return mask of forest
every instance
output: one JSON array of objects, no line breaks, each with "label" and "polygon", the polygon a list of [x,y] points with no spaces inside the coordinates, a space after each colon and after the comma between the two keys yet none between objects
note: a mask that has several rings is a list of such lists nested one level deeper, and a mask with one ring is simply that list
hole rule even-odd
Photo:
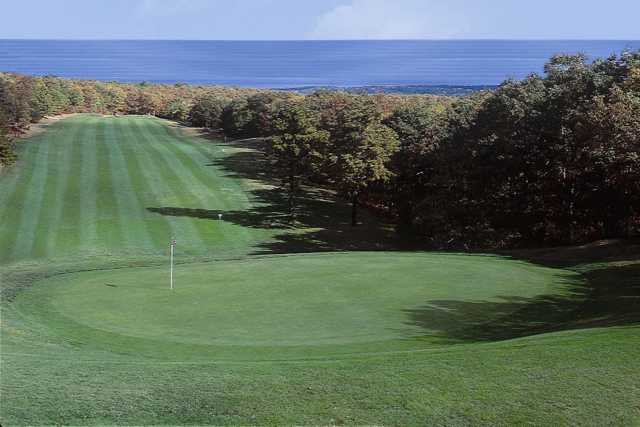
[{"label": "forest", "polygon": [[533,74],[523,80],[508,80],[495,89],[457,97],[425,95],[360,94],[322,90],[307,94],[292,92],[209,86],[142,84],[73,80],[0,73],[0,166],[15,162],[21,135],[44,117],[72,113],[155,115],[190,126],[206,128],[228,138],[248,139],[269,158],[287,196],[291,221],[296,222],[297,198],[308,185],[329,188],[352,205],[352,225],[358,225],[358,208],[365,206],[392,222],[403,237],[431,248],[464,249],[498,248],[581,243],[603,238],[625,238],[640,233],[640,51],[629,51],[592,61],[581,55],[556,55],[547,62],[543,74]]}]

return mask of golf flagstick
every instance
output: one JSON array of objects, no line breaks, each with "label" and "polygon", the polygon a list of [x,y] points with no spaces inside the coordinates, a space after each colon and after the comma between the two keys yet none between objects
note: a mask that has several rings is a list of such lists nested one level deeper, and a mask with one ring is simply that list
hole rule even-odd
[{"label": "golf flagstick", "polygon": [[170,243],[170,288],[172,291],[174,287],[173,284],[173,269],[174,249],[176,245],[176,241],[174,237]]}]

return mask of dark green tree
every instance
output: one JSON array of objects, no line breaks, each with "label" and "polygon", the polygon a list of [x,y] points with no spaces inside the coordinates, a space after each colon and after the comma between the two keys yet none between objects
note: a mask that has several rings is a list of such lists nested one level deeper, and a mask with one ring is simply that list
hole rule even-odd
[{"label": "dark green tree", "polygon": [[321,151],[328,139],[328,133],[318,129],[318,117],[307,108],[303,102],[291,100],[280,104],[274,112],[271,125],[274,135],[270,140],[268,146],[268,151],[273,161],[274,168],[281,177],[288,196],[288,208],[291,218],[295,216],[296,197],[299,191],[301,182],[321,165]]},{"label": "dark green tree", "polygon": [[228,98],[216,93],[208,93],[196,99],[189,112],[188,121],[192,126],[203,127],[213,129],[219,129],[222,124],[222,117],[224,109],[232,101]]},{"label": "dark green tree", "polygon": [[15,159],[15,155],[13,147],[13,142],[6,133],[5,128],[4,130],[0,124],[0,169],[4,166],[12,163]]},{"label": "dark green tree", "polygon": [[398,215],[400,229],[411,231],[416,215],[416,209],[427,197],[431,185],[431,181],[437,167],[439,147],[447,135],[446,111],[441,105],[434,103],[414,103],[399,107],[385,120],[385,124],[395,131],[399,138],[399,149],[392,157],[391,168],[394,175],[393,179],[390,183],[392,190],[393,207]]},{"label": "dark green tree", "polygon": [[233,100],[224,108],[221,117],[221,122],[225,135],[236,137],[256,137],[255,133],[251,133],[252,124],[254,121],[254,115],[253,110],[249,109],[247,100],[244,96]]},{"label": "dark green tree", "polygon": [[189,113],[189,107],[184,100],[180,99],[175,99],[168,104],[166,109],[163,113],[164,118],[165,117],[179,122],[183,122],[187,120]]}]

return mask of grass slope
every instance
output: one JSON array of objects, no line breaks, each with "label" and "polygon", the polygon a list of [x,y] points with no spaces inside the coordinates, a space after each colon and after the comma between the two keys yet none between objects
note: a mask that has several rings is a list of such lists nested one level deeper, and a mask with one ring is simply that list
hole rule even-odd
[{"label": "grass slope", "polygon": [[[636,355],[640,344],[640,248],[616,245],[518,253],[519,261],[493,256],[392,252],[367,252],[282,255],[289,252],[392,248],[385,229],[369,217],[355,231],[348,226],[348,207],[313,189],[302,200],[296,229],[282,222],[284,199],[268,185],[269,169],[242,141],[226,144],[189,136],[170,124],[153,118],[78,116],[60,121],[22,145],[21,165],[0,178],[0,283],[2,287],[2,321],[0,422],[4,425],[72,424],[356,424],[429,425],[527,424],[542,425],[637,425],[640,420],[640,361]],[[166,287],[166,245],[171,234],[179,238],[178,288],[172,293]]]},{"label": "grass slope", "polygon": [[234,150],[192,139],[182,138],[175,131],[158,120],[140,117],[117,117],[77,116],[56,123],[46,132],[29,141],[21,154],[22,162],[17,171],[0,180],[0,240],[5,243],[0,248],[0,261],[7,263],[24,260],[53,260],[81,255],[101,256],[125,253],[135,255],[164,254],[171,236],[179,237],[180,253],[188,255],[209,254],[218,252],[243,254],[261,232],[222,221],[214,222],[204,218],[164,215],[151,210],[174,205],[186,209],[246,210],[251,204],[240,180],[225,177],[224,171],[206,165]]}]

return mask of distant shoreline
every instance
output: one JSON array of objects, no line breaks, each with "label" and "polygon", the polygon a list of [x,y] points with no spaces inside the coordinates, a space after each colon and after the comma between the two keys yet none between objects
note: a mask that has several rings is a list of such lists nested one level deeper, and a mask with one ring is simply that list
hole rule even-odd
[{"label": "distant shoreline", "polygon": [[415,39],[417,38],[379,39],[374,38],[366,39],[169,39],[121,38],[108,39],[106,38],[0,38],[0,41],[19,41],[31,42],[36,41],[45,42],[49,41],[58,42],[216,42],[225,43],[229,42],[234,43],[295,43],[360,42],[396,42],[400,43],[405,42],[515,42],[525,42],[638,42],[640,39],[614,38],[431,38]]},{"label": "distant shoreline", "polygon": [[296,92],[306,94],[321,90],[338,91],[344,91],[352,93],[371,94],[391,94],[414,95],[426,94],[430,95],[461,96],[476,92],[495,90],[499,85],[395,85],[391,84],[389,85],[340,86],[311,86],[287,88],[278,88],[273,90]]}]

